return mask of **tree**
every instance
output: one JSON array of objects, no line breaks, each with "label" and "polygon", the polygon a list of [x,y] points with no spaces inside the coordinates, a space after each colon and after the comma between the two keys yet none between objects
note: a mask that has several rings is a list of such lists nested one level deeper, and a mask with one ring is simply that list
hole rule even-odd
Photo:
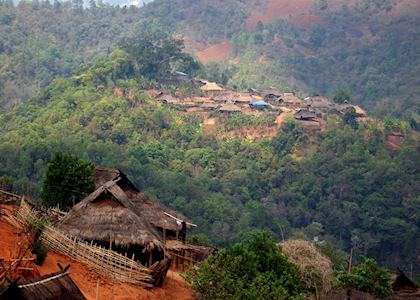
[{"label": "tree", "polygon": [[91,163],[80,160],[78,157],[65,153],[60,152],[55,154],[53,160],[49,163],[41,193],[41,203],[45,206],[54,206],[58,205],[62,209],[68,210],[87,195],[93,191],[95,187],[93,180],[94,167]]},{"label": "tree", "polygon": [[370,293],[376,296],[381,298],[385,298],[389,296],[391,292],[390,281],[391,283],[391,275],[389,271],[384,268],[379,268],[377,265],[375,260],[370,258],[366,258],[362,263],[353,267],[350,273],[342,273],[338,278],[341,285],[345,288],[353,288],[365,292]]},{"label": "tree", "polygon": [[346,89],[342,88],[341,88],[337,90],[336,91],[334,94],[333,101],[340,104],[345,102],[346,101],[350,101],[350,95]]},{"label": "tree", "polygon": [[184,44],[183,40],[177,40],[163,36],[159,34],[145,33],[145,34],[135,38],[127,39],[121,43],[121,48],[128,54],[136,74],[153,79],[165,79],[170,76],[176,63],[192,68],[188,70],[183,70],[184,72],[195,71],[199,68],[199,64],[194,64],[193,61],[189,55],[183,52]]},{"label": "tree", "polygon": [[287,258],[281,252],[279,247],[271,238],[267,232],[260,232],[252,236],[250,240],[235,244],[234,246],[221,250],[214,255],[210,256],[206,261],[200,264],[197,272],[189,275],[192,286],[202,299],[302,299],[306,289],[299,275],[297,266],[289,262]]},{"label": "tree", "polygon": [[349,125],[351,128],[356,129],[358,128],[358,123],[356,119],[357,116],[356,111],[353,107],[349,107],[351,108],[348,108],[342,118],[342,120],[345,125]]}]

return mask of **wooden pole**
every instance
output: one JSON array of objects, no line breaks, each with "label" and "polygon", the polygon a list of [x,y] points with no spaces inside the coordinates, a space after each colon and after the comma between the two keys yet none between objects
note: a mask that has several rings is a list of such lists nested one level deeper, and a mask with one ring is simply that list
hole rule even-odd
[{"label": "wooden pole", "polygon": [[113,212],[113,207],[111,207],[111,217],[110,232],[110,244],[109,248],[111,251],[112,245],[112,228]]},{"label": "wooden pole", "polygon": [[153,257],[152,256],[152,251],[150,251],[149,254],[149,267],[152,266]]},{"label": "wooden pole", "polygon": [[96,293],[96,300],[99,300],[99,277],[97,278]]},{"label": "wooden pole", "polygon": [[348,269],[348,273],[350,273],[352,268],[352,261],[353,251],[353,247],[352,247],[350,252],[349,263]]}]

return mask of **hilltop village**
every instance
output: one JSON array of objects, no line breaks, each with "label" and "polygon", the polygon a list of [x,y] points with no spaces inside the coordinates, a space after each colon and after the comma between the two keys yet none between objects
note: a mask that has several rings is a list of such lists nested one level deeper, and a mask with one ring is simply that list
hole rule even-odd
[{"label": "hilltop village", "polygon": [[327,98],[318,94],[302,99],[292,92],[283,92],[275,88],[260,91],[252,88],[247,91],[239,91],[223,87],[217,83],[204,80],[193,80],[194,84],[199,87],[200,92],[196,95],[185,97],[166,91],[152,89],[146,90],[146,94],[155,100],[175,109],[189,113],[197,112],[200,113],[206,113],[211,116],[238,114],[251,115],[272,115],[277,116],[275,124],[280,125],[282,120],[287,116],[292,117],[304,125],[313,126],[320,126],[326,119],[328,115],[335,115],[342,116],[350,108],[354,108],[357,120],[367,119],[367,114],[360,106],[350,104],[347,100],[340,104],[334,103]]}]

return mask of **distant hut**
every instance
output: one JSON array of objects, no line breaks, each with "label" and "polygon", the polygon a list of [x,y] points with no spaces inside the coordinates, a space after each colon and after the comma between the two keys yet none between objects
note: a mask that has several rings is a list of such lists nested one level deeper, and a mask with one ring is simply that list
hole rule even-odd
[{"label": "distant hut", "polygon": [[216,103],[207,102],[205,103],[204,103],[200,106],[203,110],[208,111],[212,111],[218,109],[220,105]]},{"label": "distant hut", "polygon": [[248,105],[253,101],[255,101],[255,97],[254,99],[251,95],[244,93],[237,93],[239,94],[234,94],[232,97],[233,103],[241,105]]},{"label": "distant hut", "polygon": [[218,92],[226,90],[215,82],[207,82],[207,83],[203,85],[200,89],[207,92]]},{"label": "distant hut", "polygon": [[262,92],[261,94],[264,98],[265,101],[270,102],[281,102],[282,98],[282,94],[279,90],[271,88]]},{"label": "distant hut", "polygon": [[215,96],[212,98],[214,102],[221,103],[232,102],[233,98],[232,100],[231,95],[224,93],[223,94],[219,94]]},{"label": "distant hut", "polygon": [[327,98],[320,96],[314,96],[309,99],[311,100],[307,100],[306,103],[312,107],[312,108],[321,110],[325,111],[329,111],[333,106],[333,105]]},{"label": "distant hut", "polygon": [[313,119],[317,118],[317,116],[315,112],[310,111],[306,109],[300,109],[299,111],[294,114],[295,119],[298,120],[313,120]]},{"label": "distant hut", "polygon": [[282,99],[284,104],[285,105],[289,107],[295,107],[295,108],[300,106],[303,104],[301,100],[293,93],[285,93],[282,95]]},{"label": "distant hut", "polygon": [[145,218],[161,235],[164,242],[167,240],[179,240],[185,243],[187,229],[191,229],[192,227],[196,227],[196,225],[191,223],[191,221],[181,213],[171,210],[162,204],[151,200],[145,193],[139,193],[131,200],[138,214]]},{"label": "distant hut", "polygon": [[262,110],[270,107],[270,104],[264,101],[254,101],[249,104],[250,107],[254,109]]},{"label": "distant hut", "polygon": [[165,104],[170,105],[174,105],[178,104],[181,100],[175,96],[169,93],[166,93],[162,92],[160,93],[154,97],[157,100]]},{"label": "distant hut", "polygon": [[226,105],[222,105],[219,109],[219,112],[224,113],[228,113],[228,114],[232,113],[236,113],[241,112],[241,108],[238,106],[234,104],[224,104]]},{"label": "distant hut", "polygon": [[254,88],[249,88],[248,91],[251,95],[255,95],[260,96],[261,93],[256,89]]},{"label": "distant hut", "polygon": [[127,254],[145,265],[151,266],[154,262],[164,259],[164,247],[159,234],[142,216],[136,213],[136,208],[123,190],[117,185],[118,179],[115,181],[111,181],[104,184],[71,209],[67,215],[63,218],[57,226],[57,229],[67,235],[75,237],[82,240],[95,243],[100,246],[111,249],[122,254]]},{"label": "distant hut", "polygon": [[20,284],[16,281],[12,282],[9,286],[0,296],[0,300],[57,300],[61,299],[84,300],[86,299],[69,275],[67,271],[68,267],[58,272],[46,275]]}]

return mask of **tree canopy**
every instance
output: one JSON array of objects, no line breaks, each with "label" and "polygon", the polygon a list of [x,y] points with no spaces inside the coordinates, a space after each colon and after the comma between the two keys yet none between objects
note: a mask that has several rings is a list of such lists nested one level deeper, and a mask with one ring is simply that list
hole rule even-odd
[{"label": "tree canopy", "polygon": [[247,299],[251,300],[288,299],[304,299],[306,288],[301,280],[297,266],[289,262],[287,258],[281,252],[280,248],[271,238],[267,232],[261,232],[252,236],[250,240],[238,243],[225,249],[220,250],[199,265],[197,271],[192,271],[189,277],[193,288],[201,299]]},{"label": "tree canopy", "polygon": [[67,210],[73,206],[94,190],[95,186],[93,179],[94,166],[90,163],[79,159],[78,157],[65,153],[56,153],[52,161],[48,164],[48,168],[45,177],[41,193],[42,204],[48,207],[58,206],[62,209]]}]

